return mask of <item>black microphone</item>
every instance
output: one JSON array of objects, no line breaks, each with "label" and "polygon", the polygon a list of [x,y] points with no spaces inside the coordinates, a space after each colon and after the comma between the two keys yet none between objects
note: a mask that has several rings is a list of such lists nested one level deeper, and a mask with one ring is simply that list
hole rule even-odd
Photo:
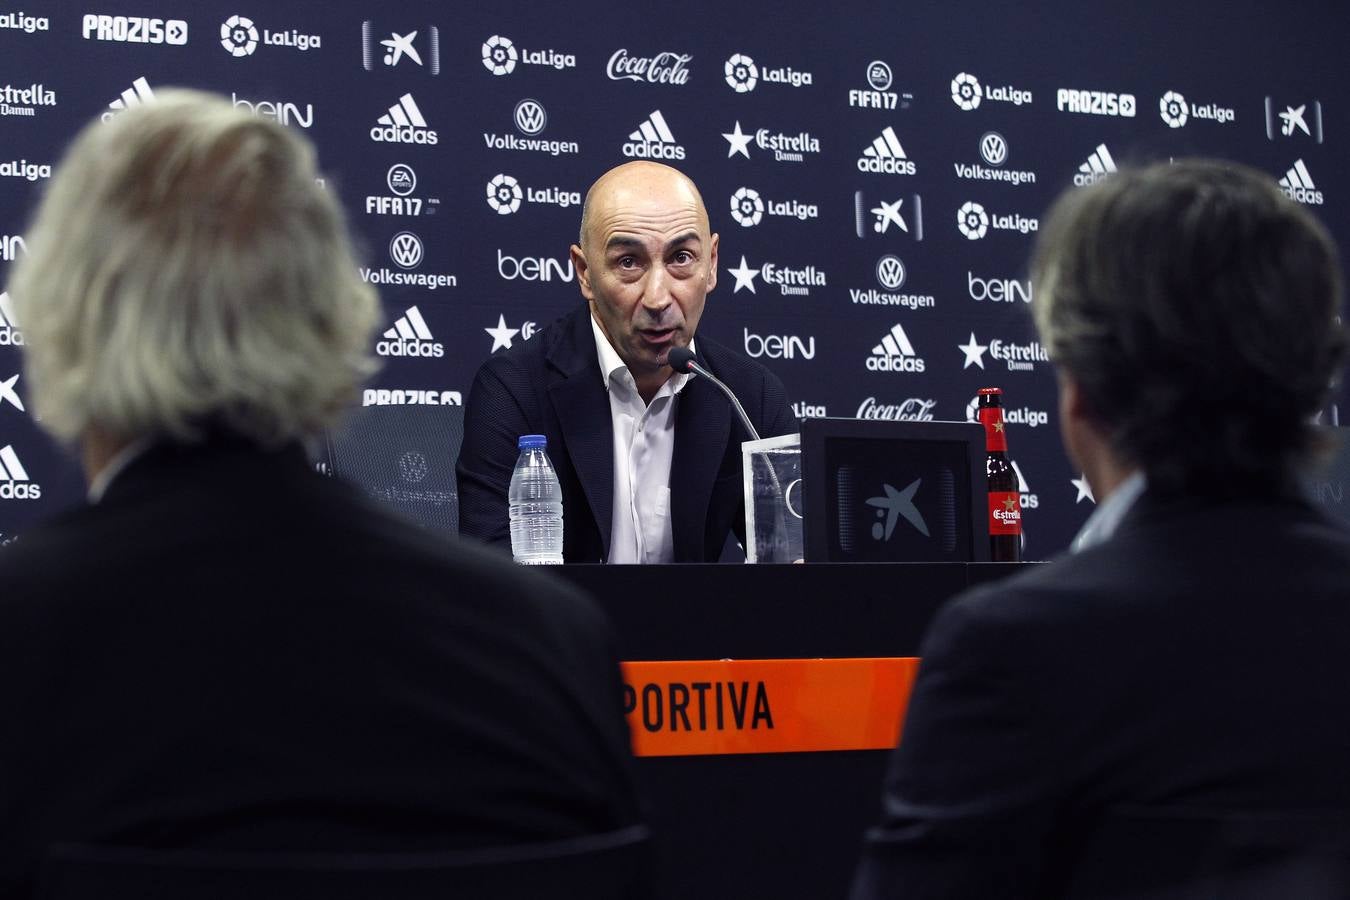
[{"label": "black microphone", "polygon": [[696,373],[706,378],[719,388],[726,396],[739,416],[748,434],[756,441],[760,440],[760,436],[745,411],[742,405],[731,390],[726,385],[698,363],[693,352],[686,347],[675,347],[668,353],[668,364],[676,373]]}]

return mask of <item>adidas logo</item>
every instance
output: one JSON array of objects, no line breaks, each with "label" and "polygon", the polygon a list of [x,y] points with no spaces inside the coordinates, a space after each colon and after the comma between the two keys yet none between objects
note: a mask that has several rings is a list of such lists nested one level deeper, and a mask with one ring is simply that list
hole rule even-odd
[{"label": "adidas logo", "polygon": [[146,78],[142,76],[135,79],[129,89],[122,91],[120,97],[109,104],[109,108],[114,112],[104,112],[101,117],[104,122],[110,122],[116,113],[154,102],[154,94]]},{"label": "adidas logo", "polygon": [[1321,191],[1316,189],[1312,178],[1303,160],[1299,159],[1278,182],[1282,191],[1294,201],[1310,205],[1323,205],[1324,197]]},{"label": "adidas logo", "polygon": [[902,372],[921,373],[925,371],[925,361],[919,357],[901,325],[896,323],[872,350],[865,365],[869,371],[886,372]]},{"label": "adidas logo", "polygon": [[438,143],[437,131],[431,130],[411,94],[403,94],[395,105],[391,106],[386,114],[379,117],[376,125],[370,131],[371,139],[376,142],[400,143],[434,145]]},{"label": "adidas logo", "polygon": [[439,358],[444,356],[443,344],[435,341],[431,332],[417,307],[412,305],[383,335],[384,340],[379,341],[376,346],[377,355],[392,357],[426,357]]},{"label": "adidas logo", "polygon": [[1032,492],[1023,475],[1016,461],[1012,461],[1012,467],[1016,476],[1017,482],[1017,488],[1019,495],[1019,504],[1021,508],[1038,508],[1039,502],[1038,495]]},{"label": "adidas logo", "polygon": [[1079,171],[1074,177],[1074,184],[1080,186],[1093,184],[1118,171],[1115,163],[1108,149],[1105,144],[1099,144],[1085,162],[1079,166]]},{"label": "adidas logo", "polygon": [[660,110],[654,110],[628,137],[628,141],[622,145],[622,153],[628,157],[647,159],[660,159],[683,160],[686,155],[685,148],[678,143]]},{"label": "adidas logo", "polygon": [[0,292],[0,346],[24,346],[24,341],[15,319],[11,300],[8,292]]},{"label": "adidas logo", "polygon": [[857,160],[858,171],[875,173],[912,175],[916,173],[916,164],[908,158],[892,127],[888,125],[877,138],[863,151],[863,155]]},{"label": "adidas logo", "polygon": [[41,486],[31,482],[28,474],[19,460],[11,445],[7,445],[0,449],[0,499],[17,499],[22,500],[39,499],[41,495]]}]

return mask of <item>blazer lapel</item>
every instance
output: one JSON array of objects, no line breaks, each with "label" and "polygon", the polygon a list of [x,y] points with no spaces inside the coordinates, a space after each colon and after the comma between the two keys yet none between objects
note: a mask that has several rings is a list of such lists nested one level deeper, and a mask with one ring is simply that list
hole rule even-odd
[{"label": "blazer lapel", "polygon": [[549,354],[548,360],[564,377],[549,386],[548,393],[566,443],[569,457],[588,501],[599,531],[603,552],[602,559],[608,558],[612,511],[613,465],[612,422],[607,392],[600,378],[600,370],[587,306],[572,318],[567,334]]},{"label": "blazer lapel", "polygon": [[679,394],[670,485],[675,561],[703,561],[707,520],[714,484],[726,451],[731,429],[731,409],[715,386],[695,375]]}]

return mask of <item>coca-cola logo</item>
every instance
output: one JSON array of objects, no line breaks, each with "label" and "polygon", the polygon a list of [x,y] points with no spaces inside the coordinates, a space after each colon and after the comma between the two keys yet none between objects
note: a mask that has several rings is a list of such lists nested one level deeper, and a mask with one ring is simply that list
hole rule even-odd
[{"label": "coca-cola logo", "polygon": [[931,412],[936,405],[936,401],[931,399],[909,398],[898,404],[879,404],[875,397],[868,397],[860,404],[855,417],[861,419],[896,421],[932,421],[934,417]]},{"label": "coca-cola logo", "polygon": [[687,65],[692,59],[692,55],[666,51],[651,57],[642,57],[630,56],[625,48],[620,48],[610,58],[607,65],[607,76],[613,80],[630,80],[642,82],[681,85],[686,84],[690,74]]}]

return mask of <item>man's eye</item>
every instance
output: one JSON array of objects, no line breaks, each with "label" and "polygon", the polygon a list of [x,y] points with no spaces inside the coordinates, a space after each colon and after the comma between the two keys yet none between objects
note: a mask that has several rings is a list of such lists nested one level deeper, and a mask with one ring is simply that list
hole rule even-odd
[{"label": "man's eye", "polygon": [[692,253],[686,250],[681,250],[674,255],[673,260],[676,264],[684,265],[693,262],[695,257]]},{"label": "man's eye", "polygon": [[631,256],[625,256],[618,259],[617,263],[620,268],[634,268],[637,264],[636,258]]}]

